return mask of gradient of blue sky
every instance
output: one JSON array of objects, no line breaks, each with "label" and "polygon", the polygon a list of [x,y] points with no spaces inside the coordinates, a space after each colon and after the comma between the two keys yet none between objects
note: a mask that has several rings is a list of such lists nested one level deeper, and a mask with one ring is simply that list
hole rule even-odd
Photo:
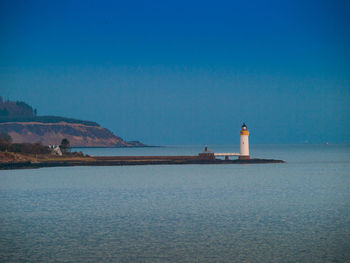
[{"label": "gradient of blue sky", "polygon": [[238,132],[241,121],[245,121],[252,132],[252,143],[266,143],[339,142],[350,141],[350,1],[248,1],[0,1],[0,95],[13,100],[23,100],[34,106],[41,115],[59,115],[96,121],[126,139],[139,140],[151,144],[205,144],[238,143]]}]

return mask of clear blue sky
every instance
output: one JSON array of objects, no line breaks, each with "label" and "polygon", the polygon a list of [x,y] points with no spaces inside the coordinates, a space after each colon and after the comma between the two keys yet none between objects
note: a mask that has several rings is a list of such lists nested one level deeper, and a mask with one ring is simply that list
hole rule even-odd
[{"label": "clear blue sky", "polygon": [[0,2],[0,95],[11,100],[24,100],[37,109],[40,115],[58,115],[96,121],[127,140],[139,140],[149,144],[214,144],[239,143],[238,133],[242,120],[247,123],[253,143],[293,143],[350,142],[350,2],[330,0],[276,1],[74,1],[21,1],[9,0]]}]

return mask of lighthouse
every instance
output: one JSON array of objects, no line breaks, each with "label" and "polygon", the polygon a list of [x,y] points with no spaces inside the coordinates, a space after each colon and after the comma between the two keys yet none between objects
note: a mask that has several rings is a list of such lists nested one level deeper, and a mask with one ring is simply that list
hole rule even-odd
[{"label": "lighthouse", "polygon": [[250,159],[249,150],[249,130],[248,132],[247,127],[244,122],[242,126],[241,125],[240,138],[240,154],[239,159],[242,160],[248,160]]}]

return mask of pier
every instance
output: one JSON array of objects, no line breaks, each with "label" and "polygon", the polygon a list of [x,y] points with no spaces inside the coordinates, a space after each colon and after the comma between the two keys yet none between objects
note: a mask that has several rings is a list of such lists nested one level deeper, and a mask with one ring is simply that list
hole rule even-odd
[{"label": "pier", "polygon": [[57,167],[82,166],[124,166],[147,165],[167,165],[206,164],[257,164],[280,163],[284,163],[284,160],[264,159],[250,159],[246,160],[242,159],[226,159],[224,160],[215,158],[214,154],[208,155],[205,157],[200,154],[196,156],[99,156],[82,158],[78,159],[70,158],[46,161],[34,162],[29,161],[23,162],[18,162],[0,163],[0,169],[21,169],[30,168]]}]

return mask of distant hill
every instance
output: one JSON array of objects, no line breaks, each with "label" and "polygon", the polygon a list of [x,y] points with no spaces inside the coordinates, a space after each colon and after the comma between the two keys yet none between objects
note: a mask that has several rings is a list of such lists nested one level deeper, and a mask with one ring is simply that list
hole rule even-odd
[{"label": "distant hill", "polygon": [[120,137],[115,135],[110,131],[102,127],[95,122],[55,116],[37,116],[37,110],[26,103],[21,101],[4,101],[0,96],[0,133],[9,134],[14,142],[22,143],[26,142],[31,143],[40,142],[45,145],[52,144],[58,145],[64,137],[70,141],[71,146],[80,147],[136,147],[145,145],[137,141],[127,142]]},{"label": "distant hill", "polygon": [[65,122],[70,123],[78,123],[83,124],[89,126],[100,126],[96,122],[80,120],[76,119],[56,116],[37,116],[37,110],[32,108],[31,106],[26,103],[22,101],[4,101],[0,95],[0,123],[9,122],[30,122],[53,123]]},{"label": "distant hill", "polygon": [[0,123],[13,122],[31,122],[52,123],[56,123],[63,122],[75,124],[83,124],[89,126],[95,126],[99,127],[100,126],[98,123],[90,121],[81,120],[70,118],[55,116],[35,116],[33,117],[0,117]]}]

